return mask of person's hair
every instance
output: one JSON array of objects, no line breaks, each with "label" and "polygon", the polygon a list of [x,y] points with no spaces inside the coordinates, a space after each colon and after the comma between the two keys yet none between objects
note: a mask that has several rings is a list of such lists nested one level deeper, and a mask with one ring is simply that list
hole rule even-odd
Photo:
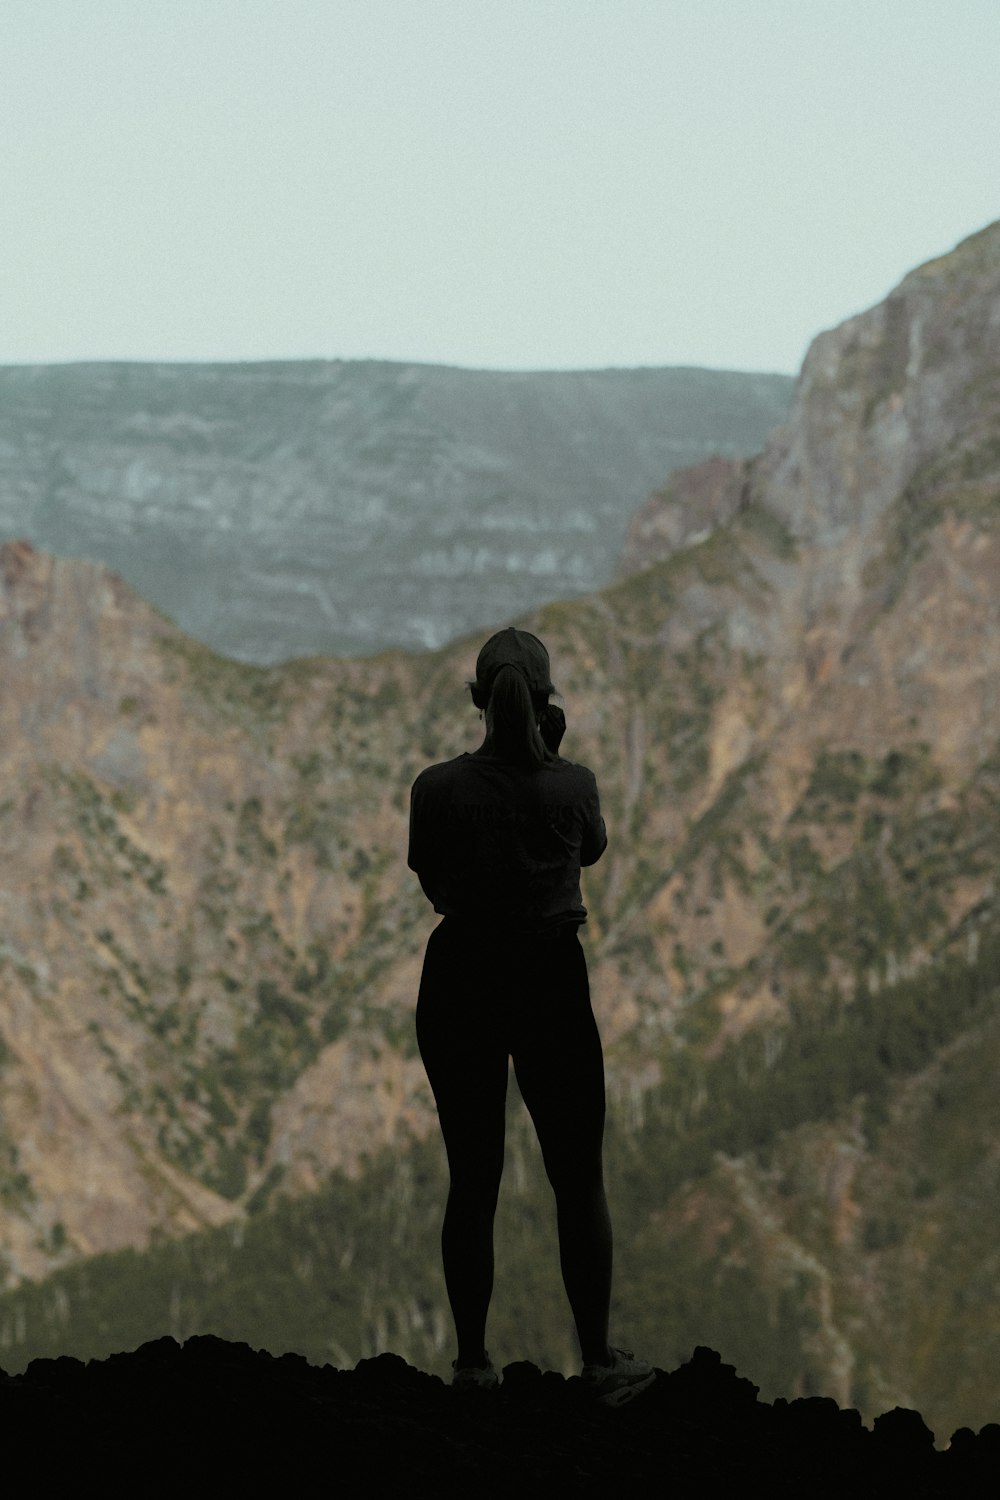
[{"label": "person's hair", "polygon": [[537,726],[537,720],[547,705],[550,693],[554,691],[551,683],[544,692],[532,692],[521,671],[505,663],[495,674],[490,693],[486,695],[476,682],[467,682],[476,708],[488,709],[491,728],[486,729],[485,752],[528,769],[539,769],[560,764],[560,756],[548,748]]}]

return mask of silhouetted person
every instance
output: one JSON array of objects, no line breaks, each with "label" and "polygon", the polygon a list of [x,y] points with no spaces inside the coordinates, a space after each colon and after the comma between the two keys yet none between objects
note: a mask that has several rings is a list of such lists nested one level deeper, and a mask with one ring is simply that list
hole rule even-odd
[{"label": "silhouetted person", "polygon": [[561,1268],[579,1339],[586,1378],[602,1401],[618,1405],[654,1380],[652,1368],[607,1344],[614,1241],[603,1180],[605,1097],[603,1051],[591,1005],[586,960],[576,931],[588,915],[580,897],[580,867],[597,862],[608,843],[594,772],[558,756],[566,718],[548,699],[553,690],[548,653],[536,636],[510,627],[492,636],[479,653],[471,701],[486,714],[487,736],[479,750],[424,769],[411,786],[409,864],[442,920],[427,941],[416,1014],[417,1041],[437,1107],[449,1163],[450,1188],[442,1231],[444,1273],[459,1342],[453,1384],[491,1384],[498,1381],[484,1344],[494,1274],[493,1227],[504,1158],[508,1058],[535,1127],[556,1201]]}]

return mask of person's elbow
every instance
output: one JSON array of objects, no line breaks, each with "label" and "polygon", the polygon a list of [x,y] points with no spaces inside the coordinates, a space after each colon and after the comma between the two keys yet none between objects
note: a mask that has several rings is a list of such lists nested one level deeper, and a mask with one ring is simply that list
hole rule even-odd
[{"label": "person's elbow", "polygon": [[607,848],[608,840],[605,832],[602,840],[581,848],[581,867],[588,867],[597,863]]}]

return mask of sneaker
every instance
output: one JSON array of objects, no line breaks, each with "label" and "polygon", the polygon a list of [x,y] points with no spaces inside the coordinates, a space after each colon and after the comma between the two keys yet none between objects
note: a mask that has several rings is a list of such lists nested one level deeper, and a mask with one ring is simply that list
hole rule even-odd
[{"label": "sneaker", "polygon": [[625,1404],[654,1383],[656,1371],[646,1362],[634,1358],[632,1352],[611,1347],[612,1363],[608,1365],[585,1365],[582,1372],[582,1380],[593,1392],[597,1400],[608,1406],[617,1407]]},{"label": "sneaker", "polygon": [[487,1352],[485,1366],[459,1366],[457,1361],[452,1362],[453,1373],[452,1388],[465,1389],[479,1387],[488,1388],[498,1386],[499,1378],[490,1358]]}]

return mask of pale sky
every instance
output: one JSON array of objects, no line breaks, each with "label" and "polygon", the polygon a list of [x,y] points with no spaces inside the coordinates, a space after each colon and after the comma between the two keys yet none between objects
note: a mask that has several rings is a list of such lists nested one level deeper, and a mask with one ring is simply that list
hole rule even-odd
[{"label": "pale sky", "polygon": [[1000,2],[991,0],[2,0],[0,33],[0,364],[98,360],[394,359],[512,370],[673,364],[795,373],[813,335],[883,298],[907,271],[1000,216]]}]

